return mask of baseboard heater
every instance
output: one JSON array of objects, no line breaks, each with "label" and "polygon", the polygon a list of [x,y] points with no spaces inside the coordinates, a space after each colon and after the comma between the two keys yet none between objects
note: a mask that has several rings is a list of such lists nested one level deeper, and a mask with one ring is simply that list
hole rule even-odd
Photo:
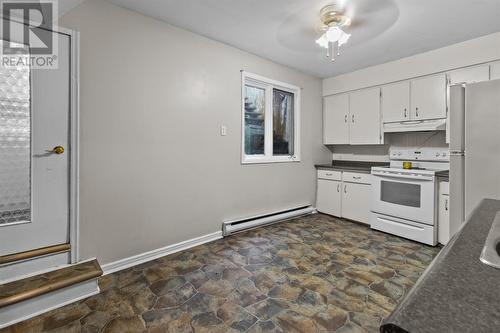
[{"label": "baseboard heater", "polygon": [[311,214],[316,212],[315,208],[309,205],[310,206],[303,206],[272,213],[242,219],[238,220],[228,221],[223,222],[222,228],[223,236],[228,236],[235,233],[278,222],[288,219],[300,216]]}]

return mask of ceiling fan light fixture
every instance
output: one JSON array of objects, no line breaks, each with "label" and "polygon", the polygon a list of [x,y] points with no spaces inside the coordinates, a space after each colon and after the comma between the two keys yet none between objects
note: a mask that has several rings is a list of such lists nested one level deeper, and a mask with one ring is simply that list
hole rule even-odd
[{"label": "ceiling fan light fixture", "polygon": [[[333,5],[329,5],[321,9],[320,13],[320,17],[326,31],[315,41],[321,47],[327,49],[327,57],[334,61],[335,59],[335,53],[340,56],[340,47],[348,42],[351,35],[345,32],[342,28],[351,24],[351,19],[344,15]],[[335,49],[338,52],[334,52]]]}]

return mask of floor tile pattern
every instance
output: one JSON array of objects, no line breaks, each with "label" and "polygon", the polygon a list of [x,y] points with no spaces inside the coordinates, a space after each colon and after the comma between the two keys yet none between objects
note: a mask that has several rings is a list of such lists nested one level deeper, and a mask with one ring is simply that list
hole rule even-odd
[{"label": "floor tile pattern", "polygon": [[100,294],[13,326],[0,332],[121,332],[336,332],[377,332],[381,320],[387,316],[413,285],[439,249],[371,230],[365,226],[320,214],[316,214],[256,229],[200,246],[100,278],[101,290]]}]

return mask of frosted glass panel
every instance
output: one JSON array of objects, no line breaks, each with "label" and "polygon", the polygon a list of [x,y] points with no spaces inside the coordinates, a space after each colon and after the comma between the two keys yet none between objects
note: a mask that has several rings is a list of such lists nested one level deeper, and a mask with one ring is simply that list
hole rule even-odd
[{"label": "frosted glass panel", "polygon": [[[0,225],[9,223],[30,222],[31,218],[31,144],[30,87],[30,68],[23,66],[17,68],[0,66]],[[27,49],[19,51],[28,54]]]}]

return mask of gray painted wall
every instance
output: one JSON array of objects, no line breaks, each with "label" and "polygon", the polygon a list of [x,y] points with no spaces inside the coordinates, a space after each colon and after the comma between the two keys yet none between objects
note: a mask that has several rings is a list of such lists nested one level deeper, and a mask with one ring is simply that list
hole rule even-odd
[{"label": "gray painted wall", "polygon": [[[315,174],[314,163],[331,161],[331,152],[322,145],[321,80],[217,42],[101,1],[88,0],[61,18],[59,25],[81,31],[81,151],[80,234],[82,259],[96,256],[103,264],[220,230],[222,220],[247,216],[305,204],[313,204],[315,199]],[[244,166],[240,165],[241,116],[240,105],[241,69],[302,87],[301,163]],[[219,124],[228,125],[228,136],[219,135]]]}]

